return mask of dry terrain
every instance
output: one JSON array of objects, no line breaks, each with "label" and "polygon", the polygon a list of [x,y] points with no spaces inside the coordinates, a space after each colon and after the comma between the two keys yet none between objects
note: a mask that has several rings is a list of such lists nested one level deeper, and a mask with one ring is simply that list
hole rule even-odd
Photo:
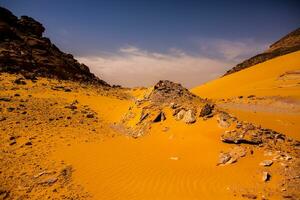
[{"label": "dry terrain", "polygon": [[[2,73],[0,77],[0,115],[1,132],[0,137],[1,163],[0,167],[1,199],[286,199],[300,199],[300,164],[299,107],[299,51],[266,62],[245,70],[227,76],[192,90],[194,94],[177,84],[167,81],[161,81],[151,88],[126,89],[115,87],[99,86],[39,77],[35,80],[26,79],[21,75]],[[273,68],[269,73],[261,72]]]}]

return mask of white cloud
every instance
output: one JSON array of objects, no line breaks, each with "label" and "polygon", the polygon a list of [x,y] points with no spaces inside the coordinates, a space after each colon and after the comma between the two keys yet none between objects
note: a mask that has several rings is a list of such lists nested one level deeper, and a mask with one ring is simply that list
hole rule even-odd
[{"label": "white cloud", "polygon": [[146,50],[140,49],[134,46],[121,47],[117,53],[103,53],[98,55],[78,57],[79,61],[89,66],[90,66],[92,72],[111,84],[118,84],[129,87],[142,86],[150,86],[161,80],[165,79],[181,83],[185,86],[190,88],[211,80],[223,74],[227,70],[235,65],[241,57],[254,52],[249,43],[241,42],[232,42],[223,40],[203,41],[199,55],[191,55],[179,49],[173,48],[166,53],[150,52]]}]

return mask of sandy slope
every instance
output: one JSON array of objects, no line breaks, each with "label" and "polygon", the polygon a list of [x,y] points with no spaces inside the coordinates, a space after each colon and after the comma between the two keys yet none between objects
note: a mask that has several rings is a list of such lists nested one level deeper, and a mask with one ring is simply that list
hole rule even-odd
[{"label": "sandy slope", "polygon": [[217,79],[195,88],[191,90],[191,91],[200,96],[211,98],[218,99],[227,98],[241,96],[255,95],[260,96],[291,96],[296,98],[300,98],[300,91],[299,93],[300,85],[299,83],[300,79],[300,51],[283,56],[281,56],[276,58],[254,66],[236,73]]},{"label": "sandy slope", "polygon": [[[214,99],[218,106],[229,111],[244,120],[247,120],[284,133],[289,135],[297,139],[300,139],[300,57],[300,51],[270,60],[233,74],[217,79],[195,88],[191,91],[200,96]],[[254,94],[254,97],[249,96]]]}]

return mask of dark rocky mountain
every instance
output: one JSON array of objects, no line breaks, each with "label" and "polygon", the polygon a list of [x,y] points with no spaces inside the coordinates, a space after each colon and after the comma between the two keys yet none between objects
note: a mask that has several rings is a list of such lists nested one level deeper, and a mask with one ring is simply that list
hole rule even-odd
[{"label": "dark rocky mountain", "polygon": [[237,72],[244,69],[252,66],[266,61],[270,59],[290,53],[300,50],[300,27],[282,38],[270,46],[269,49],[262,53],[248,59],[237,65],[225,73],[224,76]]},{"label": "dark rocky mountain", "polygon": [[0,72],[19,73],[26,74],[30,73],[34,75],[38,76],[69,80],[102,85],[109,86],[106,82],[100,79],[93,74],[86,65],[79,63],[72,55],[63,52],[51,42],[49,38],[43,37],[43,33],[45,30],[44,26],[40,23],[32,18],[27,16],[21,16],[19,19],[8,10],[0,6]]}]

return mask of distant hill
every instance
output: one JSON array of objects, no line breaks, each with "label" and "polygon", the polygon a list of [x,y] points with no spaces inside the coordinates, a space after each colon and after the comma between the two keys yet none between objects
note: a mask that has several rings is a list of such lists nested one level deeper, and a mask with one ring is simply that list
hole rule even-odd
[{"label": "distant hill", "polygon": [[237,72],[244,69],[266,61],[270,59],[290,53],[300,50],[300,28],[298,28],[282,38],[270,46],[269,49],[262,53],[248,59],[237,65],[225,73],[224,76]]},{"label": "distant hill", "polygon": [[0,72],[21,73],[31,73],[38,76],[48,77],[60,79],[104,85],[109,86],[106,82],[100,79],[93,74],[86,65],[79,63],[72,55],[63,52],[51,42],[49,38],[43,37],[43,33],[45,30],[44,26],[40,23],[32,18],[27,16],[21,16],[19,19],[8,10],[0,6]]}]

